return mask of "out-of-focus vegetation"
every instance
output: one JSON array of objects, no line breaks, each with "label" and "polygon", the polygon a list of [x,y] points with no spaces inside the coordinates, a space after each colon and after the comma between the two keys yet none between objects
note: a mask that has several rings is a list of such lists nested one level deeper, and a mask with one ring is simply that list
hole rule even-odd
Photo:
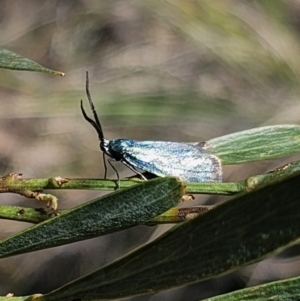
[{"label": "out-of-focus vegetation", "polygon": [[[300,54],[299,35],[300,3],[296,0],[243,1],[239,0],[211,1],[207,0],[194,1],[95,1],[89,0],[67,1],[18,1],[0,0],[0,19],[1,25],[0,46],[36,61],[52,69],[65,71],[66,75],[64,79],[36,73],[0,70],[0,168],[3,175],[11,171],[23,172],[26,177],[60,176],[102,177],[103,169],[96,134],[80,115],[79,100],[85,98],[84,85],[86,69],[90,72],[91,91],[107,138],[129,138],[145,140],[202,141],[240,130],[263,125],[299,123],[299,96]],[[38,292],[46,292],[115,258],[133,246],[146,241],[150,231],[144,228],[74,245],[74,249],[65,247],[2,260],[0,274],[0,292],[2,296],[10,291],[22,295]],[[180,300],[183,293],[186,300],[190,294],[195,299],[266,281],[299,274],[296,257],[271,259],[245,271],[245,278],[240,274],[181,290],[175,290],[152,298]],[[226,180],[240,179],[259,170],[264,171],[279,164],[254,164],[228,170]],[[60,194],[62,206],[71,207],[88,198],[87,193],[77,192]],[[23,226],[12,222],[1,222],[1,239]],[[1,203],[16,204],[29,202],[20,197],[1,195]],[[290,251],[286,251],[286,255],[297,254],[297,245]],[[118,166],[123,171],[122,176],[130,175],[129,171]]]}]

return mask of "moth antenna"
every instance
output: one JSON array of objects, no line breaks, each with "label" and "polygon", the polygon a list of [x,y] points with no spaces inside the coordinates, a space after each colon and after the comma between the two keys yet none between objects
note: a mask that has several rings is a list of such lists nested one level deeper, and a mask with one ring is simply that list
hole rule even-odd
[{"label": "moth antenna", "polygon": [[87,120],[96,130],[98,134],[99,128],[95,121],[88,117],[84,109],[83,105],[83,101],[81,99],[81,110],[83,115],[86,121]]},{"label": "moth antenna", "polygon": [[102,128],[96,111],[94,107],[94,105],[92,101],[89,89],[89,81],[88,72],[86,72],[86,92],[89,103],[95,120],[91,119],[86,113],[83,106],[83,102],[82,99],[80,104],[81,108],[81,111],[85,120],[89,122],[95,129],[98,134],[99,139],[101,143],[100,143],[100,147],[103,152],[103,158],[105,173],[104,172],[104,177],[106,180],[107,171],[107,167],[106,163],[105,156],[107,153],[107,151],[101,147],[104,143],[104,136]]},{"label": "moth antenna", "polygon": [[98,116],[93,103],[89,89],[89,79],[88,72],[86,72],[86,93],[89,103],[91,109],[95,120],[93,120],[87,116],[87,115],[83,107],[83,103],[81,99],[81,110],[84,117],[95,129],[97,131],[100,141],[103,142],[104,138],[104,136],[100,121],[99,120]]}]

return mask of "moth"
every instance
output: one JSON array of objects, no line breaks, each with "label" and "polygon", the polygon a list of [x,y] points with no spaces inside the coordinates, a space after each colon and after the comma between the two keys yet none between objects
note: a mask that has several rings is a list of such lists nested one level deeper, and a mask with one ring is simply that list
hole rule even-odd
[{"label": "moth", "polygon": [[81,110],[84,117],[95,129],[98,135],[100,143],[100,149],[103,153],[103,157],[105,169],[104,179],[107,174],[107,169],[105,157],[108,156],[108,162],[116,173],[119,181],[119,174],[111,161],[119,161],[145,180],[147,180],[141,171],[145,171],[160,177],[173,176],[178,177],[187,182],[222,182],[222,168],[220,160],[217,156],[208,153],[203,147],[205,143],[201,142],[189,143],[158,141],[140,141],[129,139],[122,139],[108,140],[104,138],[103,130],[93,103],[89,89],[89,78],[87,71],[86,76],[86,93],[89,104],[94,117],[93,121],[86,113],[83,106],[83,102],[81,99]]}]

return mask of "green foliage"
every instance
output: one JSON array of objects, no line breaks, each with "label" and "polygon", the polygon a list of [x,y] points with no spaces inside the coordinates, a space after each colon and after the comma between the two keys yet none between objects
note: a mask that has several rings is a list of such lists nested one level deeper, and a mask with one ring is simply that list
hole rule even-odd
[{"label": "green foliage", "polygon": [[151,291],[157,291],[207,279],[231,272],[251,263],[256,262],[286,246],[300,237],[300,212],[299,208],[300,188],[298,184],[300,179],[299,175],[275,185],[270,185],[262,189],[236,197],[188,222],[179,225],[151,243],[116,261],[51,293],[45,295],[43,300],[70,300],[78,298],[82,300],[96,300],[122,297],[145,293]]},{"label": "green foliage", "polygon": [[180,200],[183,194],[183,184],[174,178],[162,178],[148,181],[130,188],[107,195],[84,204],[56,217],[41,223],[0,242],[0,258],[61,245],[102,235],[129,228],[146,222],[176,205]]},{"label": "green foliage", "polygon": [[65,74],[59,71],[52,70],[44,67],[33,61],[27,58],[23,57],[5,49],[1,48],[0,49],[0,68],[2,68],[16,70],[31,71],[49,73],[55,75],[62,76],[66,75]]},{"label": "green foliage", "polygon": [[242,300],[252,301],[298,301],[300,294],[300,277],[296,277],[290,279],[279,281],[272,282],[264,285],[257,286],[218,296],[203,300],[204,301],[244,301]]},{"label": "green foliage", "polygon": [[216,138],[207,141],[204,148],[211,153],[217,155],[221,160],[223,165],[233,164],[237,164],[254,161],[258,161],[274,159],[290,155],[299,152],[300,138],[300,126],[296,125],[279,125],[277,126],[273,126],[261,127],[231,134]]},{"label": "green foliage", "polygon": [[[300,173],[299,162],[295,162],[270,174],[254,176],[236,186],[228,187],[228,193],[243,192],[230,200],[189,221],[179,225],[151,243],[120,259],[92,273],[43,296],[39,296],[38,300],[69,300],[73,299],[90,300],[124,297],[147,293],[151,291],[158,291],[190,283],[202,281],[234,271],[273,254],[300,238],[299,220],[300,216],[299,204],[300,192],[299,179]],[[77,241],[109,233],[144,223],[175,205],[183,194],[182,184],[171,178],[160,178],[138,184],[87,203],[48,220],[6,239],[0,243],[0,256],[5,257]],[[207,141],[208,148],[214,146],[215,154],[230,157],[236,153],[245,153],[249,150],[248,161],[257,160],[264,154],[263,159],[270,159],[291,154],[297,150],[294,141],[298,140],[299,126],[282,126],[264,127],[241,132]],[[210,183],[211,192],[224,193],[219,188],[223,183]],[[278,148],[273,152],[269,152],[274,143],[274,139],[279,146],[291,142],[288,148]],[[26,186],[26,180],[21,180],[15,186],[18,192]],[[33,189],[35,180],[31,178],[26,189]],[[12,191],[14,183],[10,177],[7,183]],[[49,188],[59,188],[49,180],[43,182],[50,184]],[[66,184],[74,188],[72,181],[64,180]],[[202,183],[194,183],[192,187],[198,186],[200,192]],[[92,182],[91,187],[95,189],[96,182]],[[36,180],[41,186],[43,180]],[[86,188],[88,181],[83,181]]]}]

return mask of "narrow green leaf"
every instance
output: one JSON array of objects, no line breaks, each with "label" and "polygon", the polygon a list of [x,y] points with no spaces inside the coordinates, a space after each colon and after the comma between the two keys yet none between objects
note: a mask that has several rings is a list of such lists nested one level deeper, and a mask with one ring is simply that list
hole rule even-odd
[{"label": "narrow green leaf", "polygon": [[23,57],[3,48],[0,48],[0,68],[19,70],[30,71],[42,72],[60,76],[66,75],[62,72],[53,70],[46,68],[31,60]]},{"label": "narrow green leaf", "polygon": [[0,301],[19,301],[34,300],[33,297],[34,296],[21,296],[15,297],[11,296],[7,297],[1,296],[0,299]]},{"label": "narrow green leaf", "polygon": [[224,203],[192,220],[177,226],[158,239],[128,255],[88,275],[70,283],[44,296],[42,300],[70,300],[79,298],[83,300],[92,300],[110,298],[119,298],[139,294],[152,293],[161,290],[207,279],[234,271],[246,265],[256,262],[290,244],[300,237],[300,175],[243,195],[238,196]]},{"label": "narrow green leaf", "polygon": [[290,155],[300,151],[300,125],[278,125],[276,126],[266,126],[239,132],[212,139],[205,143],[204,147],[208,152],[217,156],[221,159],[223,165],[236,164],[247,162],[273,159]]},{"label": "narrow green leaf", "polygon": [[203,300],[204,301],[241,301],[245,300],[250,301],[299,301],[300,293],[300,277],[296,277],[288,279],[274,282],[244,289],[240,290],[230,293],[218,296]]},{"label": "narrow green leaf", "polygon": [[159,215],[177,204],[180,200],[184,192],[183,184],[177,178],[158,178],[153,180],[143,182],[133,187],[112,193],[79,206],[74,209],[60,215],[23,231],[1,242],[0,243],[0,258],[61,245],[106,234],[145,223],[155,216]]}]

